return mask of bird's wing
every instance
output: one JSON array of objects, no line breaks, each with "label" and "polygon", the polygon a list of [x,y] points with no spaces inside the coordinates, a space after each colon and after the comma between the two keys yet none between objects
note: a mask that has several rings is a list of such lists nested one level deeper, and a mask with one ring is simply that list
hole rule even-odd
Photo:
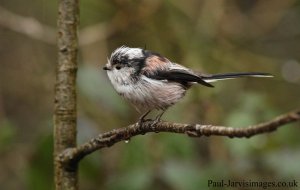
[{"label": "bird's wing", "polygon": [[182,66],[171,62],[165,58],[157,55],[153,55],[149,57],[148,57],[145,62],[145,66],[142,70],[142,74],[150,78],[158,80],[166,80],[176,82],[187,85],[194,82],[204,85],[208,87],[213,87],[212,85],[206,82],[198,75],[185,67]]}]

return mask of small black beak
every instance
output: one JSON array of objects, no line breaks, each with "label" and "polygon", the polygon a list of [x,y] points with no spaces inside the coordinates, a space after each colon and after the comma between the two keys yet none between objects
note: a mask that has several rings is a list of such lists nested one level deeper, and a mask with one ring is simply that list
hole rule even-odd
[{"label": "small black beak", "polygon": [[104,65],[103,70],[112,70],[106,66],[105,67]]}]

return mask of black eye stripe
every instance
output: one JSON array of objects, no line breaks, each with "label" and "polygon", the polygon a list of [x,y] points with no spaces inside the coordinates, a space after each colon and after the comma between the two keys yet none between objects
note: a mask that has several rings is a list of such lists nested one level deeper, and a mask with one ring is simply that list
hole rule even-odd
[{"label": "black eye stripe", "polygon": [[118,57],[117,55],[115,58],[114,56],[111,60],[112,64],[115,65],[119,65],[117,64],[123,65],[127,65],[129,61],[128,56],[120,56]]},{"label": "black eye stripe", "polygon": [[136,68],[136,72],[139,73],[142,68],[143,67],[145,58],[143,57],[131,58],[129,59],[128,55],[124,55],[120,56],[121,55],[116,55],[111,58],[112,67],[113,65],[116,70],[119,70],[125,67],[132,67]]},{"label": "black eye stripe", "polygon": [[121,59],[120,62],[122,64],[127,64],[128,60],[127,58],[125,59]]}]

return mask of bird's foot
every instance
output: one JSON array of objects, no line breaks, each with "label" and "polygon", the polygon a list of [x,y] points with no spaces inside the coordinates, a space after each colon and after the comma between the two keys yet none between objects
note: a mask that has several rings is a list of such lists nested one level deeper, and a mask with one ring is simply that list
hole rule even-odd
[{"label": "bird's foot", "polygon": [[162,113],[158,114],[151,124],[151,127],[155,127],[161,120],[161,118],[164,113],[164,110]]},{"label": "bird's foot", "polygon": [[140,118],[137,123],[138,126],[142,126],[142,124],[149,121],[149,122],[154,120],[150,119],[146,119],[142,118],[143,119]]},{"label": "bird's foot", "polygon": [[155,127],[161,120],[162,119],[154,119],[156,120],[152,120],[151,127]]},{"label": "bird's foot", "polygon": [[152,111],[150,110],[146,112],[139,118],[139,119],[137,123],[138,123],[138,126],[141,126],[144,122],[151,121],[153,120],[149,119],[145,119],[145,117]]}]

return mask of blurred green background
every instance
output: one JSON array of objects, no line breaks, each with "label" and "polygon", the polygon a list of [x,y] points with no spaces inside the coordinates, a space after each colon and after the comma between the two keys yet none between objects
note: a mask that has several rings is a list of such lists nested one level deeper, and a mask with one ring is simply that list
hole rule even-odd
[{"label": "blurred green background", "polygon": [[[176,122],[215,124],[240,127],[268,120],[279,114],[298,108],[300,104],[300,1],[294,0],[136,0],[129,1],[123,0],[85,0],[80,2],[80,33],[78,84],[78,143],[82,143],[102,132],[125,126],[136,121],[139,115],[133,108],[116,94],[102,68],[111,52],[119,46],[144,47],[161,53],[173,61],[195,69],[210,73],[256,71],[273,73],[276,77],[269,79],[243,79],[220,82],[212,89],[201,86],[193,87],[180,103],[168,110],[163,119]],[[255,136],[250,139],[231,139],[223,137],[213,137],[189,138],[183,135],[169,134],[149,134],[133,138],[129,143],[119,143],[112,147],[98,151],[87,157],[80,163],[80,189],[91,190],[98,189],[121,190],[158,189],[165,190],[207,189],[208,180],[218,180],[222,179],[262,181],[275,180],[300,180],[300,156],[299,123],[281,128],[274,133]],[[23,189],[53,189],[52,138],[53,88],[55,76],[56,58],[56,33],[57,1],[31,0],[24,2],[16,0],[0,0],[0,169],[0,189],[18,190]]]}]

